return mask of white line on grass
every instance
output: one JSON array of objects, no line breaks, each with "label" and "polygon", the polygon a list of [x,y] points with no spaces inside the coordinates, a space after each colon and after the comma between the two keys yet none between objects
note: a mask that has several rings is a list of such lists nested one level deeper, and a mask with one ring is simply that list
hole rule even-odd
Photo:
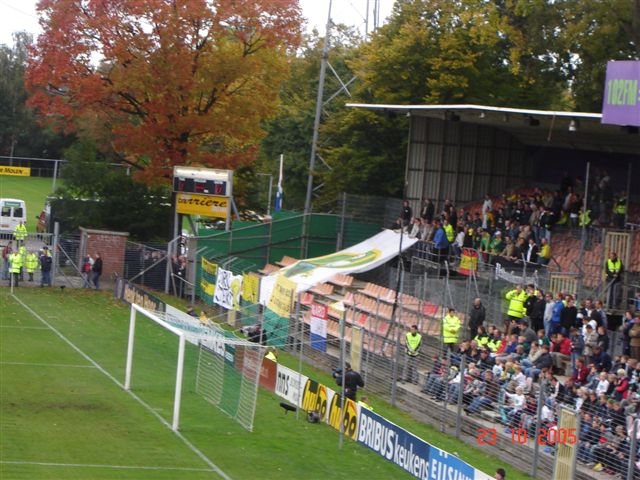
[{"label": "white line on grass", "polygon": [[0,464],[21,465],[34,465],[41,466],[64,467],[91,468],[123,469],[132,470],[172,471],[195,471],[208,472],[212,470],[207,468],[173,467],[140,466],[113,465],[91,464],[56,463],[50,462],[15,461],[9,461],[1,460]]},{"label": "white line on grass", "polygon": [[[226,480],[231,480],[231,477],[222,470],[184,436],[178,431],[174,431],[169,423],[158,413],[142,399],[129,389],[124,391],[127,393],[152,414],[164,425],[170,430],[194,453],[199,457],[216,473]],[[10,295],[36,318],[50,329],[74,350],[93,365],[108,378],[121,388],[124,389],[124,385],[72,342],[59,331],[45,320],[37,313],[18,298],[14,293]]]},{"label": "white line on grass", "polygon": [[73,368],[88,368],[92,369],[97,368],[93,365],[88,365],[66,364],[56,364],[40,363],[18,362],[7,362],[1,361],[0,365],[26,366],[49,367],[57,367],[62,368],[66,367]]},{"label": "white line on grass", "polygon": [[0,328],[5,328],[24,329],[43,330],[50,330],[46,327],[30,326],[10,325],[1,325]]}]

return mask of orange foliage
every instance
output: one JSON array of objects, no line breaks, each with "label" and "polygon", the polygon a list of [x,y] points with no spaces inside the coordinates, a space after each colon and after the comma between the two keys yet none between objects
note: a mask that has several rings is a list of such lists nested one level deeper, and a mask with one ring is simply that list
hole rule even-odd
[{"label": "orange foliage", "polygon": [[300,37],[301,15],[297,0],[41,0],[38,5],[43,31],[32,50],[26,76],[27,87],[31,94],[29,102],[52,122],[69,129],[79,128],[82,118],[97,118],[108,129],[113,148],[140,168],[139,176],[147,182],[170,176],[174,165],[196,164],[229,169],[254,158],[257,144],[264,134],[259,123],[275,111],[280,83],[288,75],[287,54],[297,47]]}]

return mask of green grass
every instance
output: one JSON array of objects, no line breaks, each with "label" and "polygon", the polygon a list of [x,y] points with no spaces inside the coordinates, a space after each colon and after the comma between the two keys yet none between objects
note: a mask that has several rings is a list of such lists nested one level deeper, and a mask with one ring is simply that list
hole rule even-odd
[{"label": "green grass", "polygon": [[[0,291],[0,465],[0,478],[95,479],[188,479],[220,478],[173,433],[153,415],[25,309],[3,287]],[[338,434],[328,425],[313,425],[281,411],[279,397],[260,388],[253,434],[247,432],[233,420],[195,394],[195,371],[197,350],[190,346],[186,353],[180,433],[233,479],[361,478],[378,479],[411,477],[402,470],[357,443],[346,440],[342,450],[337,450]],[[19,298],[119,381],[123,382],[129,309],[105,292],[21,288],[16,292]],[[177,338],[149,322],[140,321],[138,325],[133,372],[133,391],[167,421],[171,421],[173,389],[177,350]],[[427,426],[419,424],[405,414],[374,397],[373,402],[378,413],[445,450],[458,452],[459,456],[486,472],[493,472],[500,462],[483,451],[472,448]],[[331,376],[305,365],[305,374],[332,386]],[[163,467],[159,470],[106,468],[116,466]],[[283,354],[280,360],[292,367],[297,367],[297,359]],[[508,478],[529,478],[510,467]]]},{"label": "green grass", "polygon": [[36,218],[40,213],[44,207],[46,198],[51,194],[52,178],[30,177],[24,177],[0,175],[0,197],[17,198],[25,201],[27,206],[27,228],[28,232],[35,232],[37,222]]}]

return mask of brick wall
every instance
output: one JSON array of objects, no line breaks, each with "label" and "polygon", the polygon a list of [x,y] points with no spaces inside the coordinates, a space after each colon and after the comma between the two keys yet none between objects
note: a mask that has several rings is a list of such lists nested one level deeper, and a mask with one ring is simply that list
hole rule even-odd
[{"label": "brick wall", "polygon": [[103,267],[102,278],[108,278],[114,273],[120,276],[123,276],[125,249],[129,234],[125,232],[118,232],[87,229],[80,227],[81,235],[81,258],[88,254],[95,258],[95,253],[100,253],[103,261]]}]

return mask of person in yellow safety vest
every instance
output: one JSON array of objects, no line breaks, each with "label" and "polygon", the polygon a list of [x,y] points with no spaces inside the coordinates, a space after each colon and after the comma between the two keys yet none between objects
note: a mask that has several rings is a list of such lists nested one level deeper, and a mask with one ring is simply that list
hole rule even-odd
[{"label": "person in yellow safety vest", "polygon": [[487,346],[490,340],[489,336],[486,332],[486,328],[484,326],[480,325],[477,329],[477,335],[472,339],[478,344],[476,345],[480,348]]},{"label": "person in yellow safety vest", "polygon": [[367,396],[362,396],[360,400],[356,403],[360,406],[370,411],[373,411],[373,409],[368,402],[369,402],[369,400]]},{"label": "person in yellow safety vest", "polygon": [[9,281],[14,283],[13,284],[16,288],[19,284],[19,281],[23,263],[23,257],[18,251],[14,251],[10,256],[10,264],[9,271],[11,275],[11,280]]},{"label": "person in yellow safety vest", "polygon": [[26,248],[23,243],[19,248],[18,250],[18,254],[21,255],[21,267],[23,267],[20,272],[20,280],[23,281],[24,279],[24,268],[26,265],[27,256],[27,252]]},{"label": "person in yellow safety vest", "polygon": [[445,234],[450,244],[453,243],[453,242],[455,238],[455,234],[454,227],[449,223],[448,219],[444,219],[443,224],[443,228],[445,232]]},{"label": "person in yellow safety vest", "polygon": [[503,341],[501,331],[496,327],[493,334],[489,337],[489,341],[487,343],[487,348],[493,353],[497,352],[501,346]]},{"label": "person in yellow safety vest", "polygon": [[611,252],[609,259],[607,261],[605,270],[608,287],[609,304],[609,308],[613,308],[617,306],[619,302],[618,294],[619,288],[618,283],[620,282],[623,271],[623,265],[616,252]]},{"label": "person in yellow safety vest", "polygon": [[620,229],[624,229],[625,225],[626,216],[627,210],[627,200],[624,192],[622,192],[615,203],[613,208],[614,220],[615,226]]},{"label": "person in yellow safety vest", "polygon": [[406,362],[404,367],[403,376],[406,382],[411,383],[418,384],[417,365],[417,360],[422,344],[422,337],[417,328],[417,325],[414,324],[406,334],[405,343]]},{"label": "person in yellow safety vest", "polygon": [[585,213],[581,207],[580,211],[579,216],[579,226],[582,227],[584,226],[587,227],[591,224],[592,220],[590,216],[591,214],[591,210],[587,209]]},{"label": "person in yellow safety vest", "polygon": [[449,308],[448,313],[443,320],[443,342],[445,346],[451,350],[455,349],[455,347],[458,341],[458,333],[461,327],[461,322],[458,316],[457,316],[454,308]]},{"label": "person in yellow safety vest", "polygon": [[507,316],[509,317],[504,321],[505,331],[505,335],[508,331],[512,320],[516,320],[518,322],[524,317],[526,312],[524,304],[528,297],[527,292],[523,289],[522,285],[517,285],[515,289],[508,292],[505,297],[509,302]]},{"label": "person in yellow safety vest", "polygon": [[265,356],[265,358],[272,361],[277,363],[278,361],[277,357],[276,352],[274,349],[270,348],[267,352]]},{"label": "person in yellow safety vest", "polygon": [[27,235],[27,230],[25,224],[24,226],[24,222],[20,222],[20,224],[16,226],[15,230],[14,231],[14,237],[18,244],[19,246],[26,239]]},{"label": "person in yellow safety vest", "polygon": [[28,276],[29,276],[28,281],[33,282],[33,278],[34,272],[38,265],[39,261],[38,256],[32,251],[27,254],[25,265]]},{"label": "person in yellow safety vest", "polygon": [[546,265],[549,263],[551,256],[551,248],[546,238],[541,239],[541,245],[540,250],[538,256],[538,263],[541,265]]}]

